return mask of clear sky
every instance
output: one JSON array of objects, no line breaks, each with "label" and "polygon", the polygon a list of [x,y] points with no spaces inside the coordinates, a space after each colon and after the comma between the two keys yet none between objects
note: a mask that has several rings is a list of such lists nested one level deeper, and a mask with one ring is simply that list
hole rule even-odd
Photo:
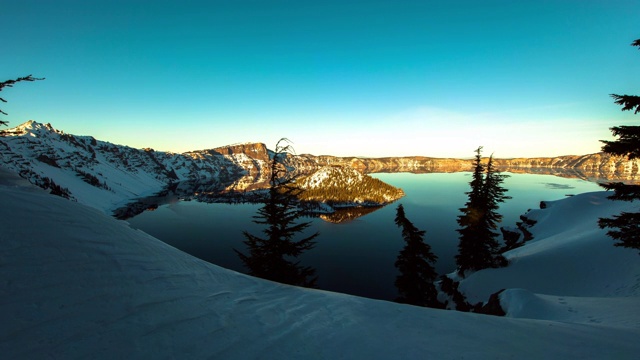
[{"label": "clear sky", "polygon": [[612,103],[609,93],[640,94],[640,51],[628,44],[640,37],[640,0],[619,0],[385,1],[230,0],[226,1],[96,0],[0,0],[0,81],[30,74],[47,80],[33,83],[21,83],[0,93],[9,103],[0,104],[11,127],[32,119],[72,134],[89,135],[114,143],[177,152],[210,148],[240,142],[265,142],[270,149],[281,136],[292,140],[297,153],[366,156],[400,156],[471,157],[479,144],[497,157],[550,156],[599,152],[601,139],[611,139],[609,126],[637,123],[640,118]]}]

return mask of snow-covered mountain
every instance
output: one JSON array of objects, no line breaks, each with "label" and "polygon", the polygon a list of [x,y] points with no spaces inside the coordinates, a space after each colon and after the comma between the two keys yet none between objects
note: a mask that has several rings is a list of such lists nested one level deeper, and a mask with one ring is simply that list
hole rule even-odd
[{"label": "snow-covered mountain", "polygon": [[[198,193],[204,198],[223,192],[255,190],[267,186],[270,173],[268,163],[273,154],[263,143],[241,144],[177,154],[149,149],[137,149],[98,140],[90,136],[71,135],[55,129],[51,125],[29,121],[14,128],[0,131],[0,165],[16,172],[34,184],[58,194],[92,206],[97,206],[109,213],[121,210],[123,206],[137,199],[155,194],[176,184],[188,182],[192,188],[185,192]],[[351,175],[354,181],[364,173],[405,171],[412,172],[446,172],[471,170],[471,160],[418,157],[382,158],[378,159],[287,154],[285,162],[294,175],[303,177],[320,171],[305,181],[315,181],[328,174],[326,169],[340,167],[359,170]],[[567,176],[619,180],[638,180],[638,160],[626,160],[602,154],[538,159],[494,159],[502,171],[545,173]],[[392,199],[398,197],[388,192],[385,198]],[[363,198],[362,194],[351,194],[354,199]],[[350,187],[357,191],[359,187]]]},{"label": "snow-covered mountain", "polygon": [[461,281],[460,288],[471,301],[487,299],[487,295],[505,287],[499,299],[508,316],[502,317],[425,308],[278,284],[229,271],[187,255],[101,212],[102,203],[92,204],[93,208],[53,196],[0,168],[0,217],[3,225],[0,234],[0,354],[6,359],[79,358],[106,359],[195,358],[254,359],[428,359],[637,359],[640,348],[640,262],[636,250],[614,247],[604,230],[597,228],[597,218],[635,209],[639,204],[609,201],[604,192],[581,194],[552,203],[527,215],[538,222],[530,229],[534,239],[506,254],[511,263],[507,268],[481,270]]},{"label": "snow-covered mountain", "polygon": [[90,136],[71,135],[55,129],[51,125],[30,121],[14,128],[3,131],[0,138],[0,165],[16,172],[34,184],[83,203],[97,206],[106,211],[111,211],[138,197],[154,194],[172,183],[185,181],[215,183],[220,188],[244,189],[265,182],[269,177],[263,170],[268,168],[267,148],[262,144],[249,144],[177,154],[146,149],[138,149],[97,140]]}]

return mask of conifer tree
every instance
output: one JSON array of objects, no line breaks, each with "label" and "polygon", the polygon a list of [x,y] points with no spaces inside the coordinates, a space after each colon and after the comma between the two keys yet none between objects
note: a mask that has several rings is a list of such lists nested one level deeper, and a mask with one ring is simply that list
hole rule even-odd
[{"label": "conifer tree", "polygon": [[484,194],[486,210],[485,211],[485,225],[488,230],[487,239],[487,244],[493,255],[493,260],[492,267],[499,267],[506,266],[506,259],[499,253],[500,246],[497,240],[500,234],[497,230],[499,228],[498,225],[502,220],[503,216],[497,212],[499,208],[499,204],[512,197],[505,195],[508,190],[502,186],[504,180],[509,176],[502,174],[495,169],[493,162],[493,155],[491,155],[486,166],[486,175],[484,185]]},{"label": "conifer tree", "polygon": [[406,217],[403,206],[400,204],[397,208],[395,220],[395,224],[402,229],[402,236],[406,243],[405,247],[400,252],[395,264],[400,273],[395,282],[399,295],[396,301],[401,303],[405,303],[420,306],[441,308],[442,304],[437,299],[438,294],[434,282],[439,277],[434,267],[434,265],[437,259],[436,255],[432,253],[431,248],[424,240],[425,231],[417,229]]},{"label": "conifer tree", "polygon": [[[27,75],[29,76],[20,77],[16,79],[8,80],[1,82],[0,83],[0,90],[1,92],[4,87],[13,87],[14,84],[18,82],[25,81],[29,81],[44,80],[44,78],[35,78],[31,75]],[[0,120],[0,125],[5,125],[5,126],[9,123],[6,121]],[[8,114],[0,109],[0,114],[7,115],[9,115]],[[8,102],[4,98],[0,97],[0,101],[3,102]]]},{"label": "conifer tree", "polygon": [[311,222],[298,222],[299,218],[303,215],[297,206],[297,195],[300,190],[293,185],[293,180],[282,163],[286,154],[291,150],[290,145],[280,145],[283,141],[288,143],[288,139],[281,139],[277,144],[271,164],[270,186],[264,200],[264,205],[258,210],[258,214],[254,218],[254,223],[265,225],[263,237],[254,235],[246,231],[242,232],[246,238],[244,242],[249,251],[248,255],[235,251],[248,269],[250,275],[293,285],[309,287],[315,287],[317,279],[313,268],[301,266],[297,259],[301,254],[315,246],[314,238],[318,236],[318,232],[300,239],[295,239],[296,235],[302,232],[309,226]]},{"label": "conifer tree", "polygon": [[[610,228],[607,234],[617,241],[614,245],[629,248],[640,249],[640,212],[624,212],[611,218],[600,218],[598,223],[601,228]],[[605,144],[602,148],[602,151],[613,155],[625,156],[630,160],[640,158],[640,126],[617,126],[610,129],[618,139],[613,141],[601,141]],[[619,182],[615,183],[602,184],[602,186],[608,190],[614,190],[614,194],[608,198],[615,200],[632,201],[640,199],[640,185],[630,185]],[[611,94],[615,103],[622,106],[622,111],[633,111],[637,115],[640,111],[640,96]],[[640,47],[640,39],[637,39],[630,45]]]},{"label": "conifer tree", "polygon": [[495,231],[502,217],[497,211],[500,203],[510,198],[504,194],[507,190],[500,185],[507,176],[497,172],[493,165],[493,158],[490,157],[486,167],[483,165],[481,153],[483,147],[478,147],[474,161],[474,170],[470,184],[471,190],[467,192],[468,198],[464,208],[459,209],[462,213],[457,220],[460,227],[457,231],[460,235],[456,261],[458,268],[458,272],[462,277],[467,270],[476,271],[484,268],[506,266],[506,261],[499,253],[499,245],[496,239],[499,234]]}]

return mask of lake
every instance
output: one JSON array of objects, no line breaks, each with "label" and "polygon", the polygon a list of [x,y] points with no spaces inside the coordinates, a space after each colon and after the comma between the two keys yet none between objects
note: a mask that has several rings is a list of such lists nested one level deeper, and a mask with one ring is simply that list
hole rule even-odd
[{"label": "lake", "polygon": [[[348,222],[338,223],[328,222],[318,218],[306,218],[313,224],[302,234],[321,233],[316,239],[316,246],[299,257],[301,265],[315,268],[318,288],[378,299],[393,300],[397,294],[394,282],[398,273],[394,265],[398,253],[405,245],[399,229],[394,224],[395,211],[398,204],[403,204],[407,217],[418,228],[426,231],[425,240],[439,258],[436,267],[440,275],[455,270],[454,257],[457,251],[458,239],[456,218],[467,199],[465,192],[469,191],[470,172],[417,174],[399,173],[370,175],[406,191],[406,196],[396,202]],[[131,225],[183,251],[217,265],[240,272],[248,271],[233,249],[246,253],[243,230],[259,236],[264,226],[251,222],[262,204],[236,204],[206,203],[194,201],[175,201],[161,206],[153,211],[147,211],[127,220]],[[503,173],[511,176],[503,182],[511,199],[502,204],[499,211],[504,217],[501,225],[513,227],[521,215],[531,208],[538,208],[540,201],[558,200],[572,194],[603,190],[595,183],[583,180],[558,177],[549,175],[517,174]]]}]

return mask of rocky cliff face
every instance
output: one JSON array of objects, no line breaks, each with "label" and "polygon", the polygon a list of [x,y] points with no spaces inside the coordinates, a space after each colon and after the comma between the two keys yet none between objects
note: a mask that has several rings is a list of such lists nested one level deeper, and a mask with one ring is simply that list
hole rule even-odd
[{"label": "rocky cliff face", "polygon": [[189,152],[184,154],[196,158],[200,158],[206,162],[217,157],[221,156],[226,159],[230,159],[235,167],[241,169],[243,173],[238,175],[230,186],[225,190],[230,191],[247,191],[267,187],[270,175],[269,166],[269,152],[265,144],[259,143],[248,143],[219,147],[214,149]]},{"label": "rocky cliff face", "polygon": [[[593,181],[615,181],[636,182],[640,181],[640,161],[636,159],[632,160],[600,153],[580,156],[563,156],[552,158],[530,158],[494,159],[496,167],[501,171],[519,173],[549,174],[563,177],[580,178]],[[417,156],[410,157],[365,158],[302,155],[288,157],[289,166],[300,170],[309,171],[320,166],[333,165],[349,166],[365,173],[399,172],[422,173],[441,173],[467,171],[472,171],[472,159],[433,158]]]},{"label": "rocky cliff face", "polygon": [[602,153],[591,154],[578,156],[573,155],[550,158],[526,158],[504,159],[497,159],[497,164],[500,170],[518,173],[546,173],[559,176],[570,177],[577,177],[592,180],[615,181],[623,181],[636,182],[640,181],[640,173],[639,171],[640,163],[639,159],[629,160],[626,157],[614,156]]}]

